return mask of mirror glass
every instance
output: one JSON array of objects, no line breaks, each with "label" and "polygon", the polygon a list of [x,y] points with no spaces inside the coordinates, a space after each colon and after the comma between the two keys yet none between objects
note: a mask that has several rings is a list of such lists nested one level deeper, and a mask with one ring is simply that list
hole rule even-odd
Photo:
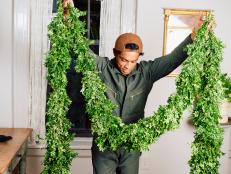
[{"label": "mirror glass", "polygon": [[[163,51],[163,55],[165,55],[169,53],[187,37],[192,31],[195,24],[197,20],[198,16],[202,15],[206,17],[208,15],[209,11],[210,10],[192,10],[172,9],[164,9],[164,34]],[[181,67],[178,67],[177,69],[172,72],[169,76],[177,76],[180,72]]]}]

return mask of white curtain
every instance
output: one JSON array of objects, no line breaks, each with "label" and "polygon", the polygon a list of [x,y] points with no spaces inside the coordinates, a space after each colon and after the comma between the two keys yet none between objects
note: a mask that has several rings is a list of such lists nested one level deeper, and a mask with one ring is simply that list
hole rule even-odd
[{"label": "white curtain", "polygon": [[127,32],[136,32],[136,12],[137,0],[101,0],[100,29],[100,42],[99,55],[101,56],[105,56],[111,58],[113,57],[113,53],[112,49],[113,49],[116,38],[121,34]]},{"label": "white curtain", "polygon": [[31,38],[30,47],[30,96],[29,117],[30,115],[29,122],[29,127],[32,127],[34,131],[32,137],[32,145],[37,139],[37,135],[43,138],[45,137],[45,119],[46,97],[47,86],[46,73],[46,69],[44,65],[45,60],[47,53],[49,49],[49,41],[47,35],[47,26],[51,20],[52,14],[52,1],[42,0],[31,0],[31,21],[30,25],[31,29],[30,38]]}]

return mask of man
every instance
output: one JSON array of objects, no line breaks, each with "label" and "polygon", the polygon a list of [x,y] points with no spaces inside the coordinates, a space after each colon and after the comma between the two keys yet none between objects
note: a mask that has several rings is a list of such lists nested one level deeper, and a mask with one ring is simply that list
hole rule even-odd
[{"label": "man", "polygon": [[[192,43],[193,34],[189,35],[185,40],[168,55],[149,61],[142,61],[137,64],[140,55],[143,55],[143,45],[139,36],[133,33],[126,33],[119,36],[115,42],[115,46],[113,50],[115,58],[111,59],[97,57],[97,67],[101,79],[103,80],[107,87],[106,96],[118,107],[114,110],[114,114],[120,116],[123,122],[127,124],[136,122],[140,119],[144,118],[144,110],[148,95],[152,88],[154,82],[167,75],[175,69],[187,58],[187,54],[184,50],[184,47],[188,44]],[[92,152],[92,161],[94,174],[138,174],[139,164],[140,152],[128,152],[122,147],[115,151],[108,149],[103,152],[100,151],[93,139]],[[201,23],[196,27],[196,31],[200,27]]]}]

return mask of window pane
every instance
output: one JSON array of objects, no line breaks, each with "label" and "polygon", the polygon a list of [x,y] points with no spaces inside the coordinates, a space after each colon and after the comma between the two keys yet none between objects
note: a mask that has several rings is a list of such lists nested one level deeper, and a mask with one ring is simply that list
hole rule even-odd
[{"label": "window pane", "polygon": [[[86,137],[91,136],[90,125],[89,117],[88,116],[85,111],[85,105],[84,98],[80,92],[82,87],[81,83],[82,75],[78,73],[76,73],[74,69],[75,63],[73,60],[69,71],[67,75],[68,81],[67,91],[72,101],[72,103],[69,109],[67,116],[71,121],[73,124],[71,131],[77,133],[78,138],[79,137]],[[95,53],[98,54],[99,52],[99,38],[100,16],[100,1],[94,0],[74,0],[74,3],[75,7],[82,11],[86,11],[87,15],[81,18],[80,19],[80,20],[85,21],[88,32],[86,35],[90,40],[94,41],[92,45],[90,45],[90,49]]]},{"label": "window pane", "polygon": [[87,114],[86,114],[84,98],[81,92],[80,92],[82,87],[81,82],[82,78],[82,74],[76,72],[74,68],[76,64],[73,58],[72,61],[70,68],[67,73],[67,78],[68,82],[67,87],[67,93],[70,98],[72,102],[70,106],[68,111],[67,116],[69,118],[73,125],[72,126],[71,132],[77,133],[76,134],[76,136],[91,136],[90,131],[90,122]]},{"label": "window pane", "polygon": [[99,40],[99,36],[100,20],[100,1],[92,0],[91,0],[90,13],[90,39],[93,40]]},{"label": "window pane", "polygon": [[86,29],[88,30],[86,34],[86,37],[92,41],[92,43],[90,47],[95,54],[99,54],[99,41],[100,21],[100,17],[101,1],[97,0],[74,0],[74,3],[75,7],[82,11],[88,12],[87,13],[87,15],[83,17],[80,18],[80,20],[84,21],[86,24]]},{"label": "window pane", "polygon": [[[88,24],[88,0],[74,0],[73,3],[74,1],[74,6],[80,10],[81,11],[87,12],[86,13],[86,15],[85,16],[81,16],[80,19],[80,20],[85,22],[86,26],[86,29],[89,29],[87,28]],[[85,38],[86,37],[88,36],[86,32]]]},{"label": "window pane", "polygon": [[87,11],[88,7],[88,0],[74,0],[73,3],[74,1],[74,6],[78,8],[79,10],[83,11]]}]

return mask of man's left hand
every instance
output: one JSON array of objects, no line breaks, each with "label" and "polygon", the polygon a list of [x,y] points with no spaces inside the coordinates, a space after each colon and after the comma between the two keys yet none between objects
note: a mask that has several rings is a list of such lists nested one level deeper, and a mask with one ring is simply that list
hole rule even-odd
[{"label": "man's left hand", "polygon": [[200,28],[202,25],[204,21],[205,16],[201,15],[197,15],[196,17],[195,15],[195,21],[193,30],[191,34],[192,41],[193,39],[194,41],[196,33]]}]

